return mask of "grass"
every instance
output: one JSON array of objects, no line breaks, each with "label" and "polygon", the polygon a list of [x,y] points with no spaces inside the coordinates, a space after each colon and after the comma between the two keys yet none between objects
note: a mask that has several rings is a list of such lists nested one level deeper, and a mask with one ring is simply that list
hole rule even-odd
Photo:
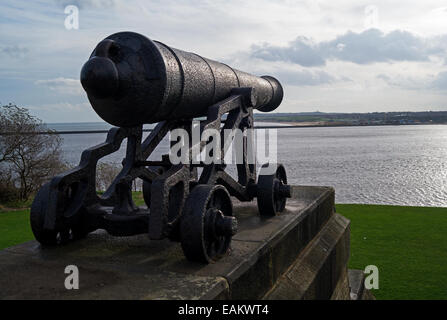
[{"label": "grass", "polygon": [[0,250],[8,247],[34,239],[33,235],[31,231],[29,220],[29,210],[22,210],[7,212],[0,212]]},{"label": "grass", "polygon": [[337,212],[351,220],[351,257],[349,267],[362,270],[369,265],[376,265],[379,270],[379,290],[372,290],[377,299],[447,299],[447,208],[407,207],[368,205],[344,205],[340,204],[336,206]]},{"label": "grass", "polygon": [[141,206],[145,205],[142,192],[132,192],[132,195],[134,202],[137,206]]},{"label": "grass", "polygon": [[31,205],[33,196],[28,201],[11,201],[6,203],[0,204],[0,250],[8,247],[34,239],[31,229],[29,219],[29,208]]},{"label": "grass", "polygon": [[[33,197],[29,200],[24,202],[19,201],[6,203],[2,205],[0,203],[0,250],[14,245],[35,239],[31,230],[29,219],[29,208],[31,205]],[[144,200],[141,192],[133,192],[133,198],[137,206],[144,205]]]},{"label": "grass", "polygon": [[[379,299],[447,299],[447,208],[407,207],[368,205],[336,204],[337,212],[351,220],[351,256],[349,267],[364,270],[367,265],[376,265],[379,269],[379,289],[372,292]],[[29,209],[14,209],[5,213],[5,206],[0,212],[0,249],[34,239],[29,224]],[[141,193],[134,193],[133,197],[137,205],[142,205],[144,201]],[[24,204],[17,204],[18,208]]]}]

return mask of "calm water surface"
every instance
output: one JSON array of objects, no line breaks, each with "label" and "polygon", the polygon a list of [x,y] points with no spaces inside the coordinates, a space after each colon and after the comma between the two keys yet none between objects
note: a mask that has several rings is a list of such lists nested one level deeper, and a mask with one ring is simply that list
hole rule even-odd
[{"label": "calm water surface", "polygon": [[[426,125],[422,126],[337,127],[278,129],[278,161],[286,166],[289,182],[294,184],[334,186],[336,190],[336,202],[341,203],[364,203],[447,207],[447,125]],[[81,151],[91,146],[101,143],[105,140],[106,134],[74,134],[72,135],[62,135],[64,155],[67,161],[75,165],[79,162]],[[57,124],[51,126],[58,130],[99,130],[108,127],[100,124],[95,125]],[[106,161],[120,163],[124,155],[124,146],[119,153],[108,157]],[[155,158],[168,149],[165,147],[154,155]]]}]

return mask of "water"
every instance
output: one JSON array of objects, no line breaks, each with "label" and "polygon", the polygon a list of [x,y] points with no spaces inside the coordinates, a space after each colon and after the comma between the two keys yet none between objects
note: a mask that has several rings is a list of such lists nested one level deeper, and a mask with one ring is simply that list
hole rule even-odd
[{"label": "water", "polygon": [[278,157],[287,168],[291,183],[304,185],[321,185],[334,186],[336,191],[336,202],[341,203],[364,203],[427,206],[447,206],[447,126],[396,126],[317,128],[281,129],[278,135],[279,147]]},{"label": "water", "polygon": [[[427,125],[420,126],[339,127],[303,128],[278,129],[278,160],[285,165],[290,184],[335,186],[337,203],[360,203],[447,207],[447,125]],[[82,150],[94,145],[101,143],[105,140],[106,134],[74,134],[72,135],[62,135],[64,156],[66,160],[74,165],[78,163]],[[57,124],[57,130],[96,130],[105,129],[104,125],[82,124],[83,129],[72,129],[81,124]],[[120,163],[124,156],[124,145],[120,152],[108,157],[105,161]],[[152,158],[157,158],[161,153],[166,151],[166,146],[163,151],[157,152]],[[49,126],[56,129],[55,125]]]}]

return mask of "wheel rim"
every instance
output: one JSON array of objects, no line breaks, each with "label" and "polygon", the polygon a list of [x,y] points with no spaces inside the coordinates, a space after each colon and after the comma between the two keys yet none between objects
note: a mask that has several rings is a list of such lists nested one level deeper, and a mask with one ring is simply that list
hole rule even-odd
[{"label": "wheel rim", "polygon": [[232,236],[235,232],[237,225],[236,221],[232,216],[232,205],[230,197],[228,193],[224,187],[219,185],[214,186],[204,185],[198,185],[193,190],[186,201],[184,211],[181,222],[181,242],[184,253],[188,260],[203,262],[208,263],[217,261],[229,251]]},{"label": "wheel rim", "polygon": [[[286,192],[284,192],[284,188],[286,188],[287,182],[287,178],[285,168],[279,164],[274,174],[264,175],[260,174],[258,179],[257,198],[259,212],[261,216],[274,216],[278,213],[284,211],[286,203],[287,197]],[[268,164],[264,164],[262,168],[268,167]]]}]

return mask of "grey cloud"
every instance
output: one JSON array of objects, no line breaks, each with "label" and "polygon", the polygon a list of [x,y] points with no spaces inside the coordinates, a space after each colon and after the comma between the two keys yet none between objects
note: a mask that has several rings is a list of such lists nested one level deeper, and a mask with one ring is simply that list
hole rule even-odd
[{"label": "grey cloud", "polygon": [[251,48],[251,57],[258,58],[268,61],[282,61],[295,63],[306,67],[321,66],[325,65],[325,61],[320,55],[318,51],[318,47],[310,40],[304,37],[298,37],[295,41],[291,42],[288,47],[270,46],[268,43],[260,46],[254,45]]},{"label": "grey cloud", "polygon": [[385,74],[380,74],[375,77],[386,82],[388,85],[400,88],[411,90],[439,90],[447,92],[447,71],[443,71],[435,75],[431,75],[427,77],[423,78],[405,77],[406,76],[391,77]]},{"label": "grey cloud", "polygon": [[35,81],[36,85],[48,87],[51,90],[57,91],[63,94],[77,95],[81,95],[83,93],[82,88],[80,84],[80,81],[76,79],[64,78],[59,78],[43,80],[39,80]]},{"label": "grey cloud", "polygon": [[120,0],[55,0],[57,4],[61,5],[63,7],[70,5],[74,5],[78,7],[79,9],[90,8],[111,8],[116,6],[119,1]]},{"label": "grey cloud", "polygon": [[319,70],[317,71],[302,70],[296,71],[283,70],[275,73],[275,75],[285,83],[295,86],[315,86],[325,84],[329,84],[334,82],[340,80],[335,78],[335,77],[324,71]]},{"label": "grey cloud", "polygon": [[384,74],[381,74],[377,75],[377,78],[388,82],[392,79],[390,77]]},{"label": "grey cloud", "polygon": [[292,65],[279,65],[272,67],[264,68],[259,66],[252,68],[248,68],[248,71],[256,75],[266,74],[271,75],[279,79],[284,85],[299,86],[315,86],[335,83],[336,82],[345,82],[352,81],[349,77],[335,75],[320,69],[297,68]]},{"label": "grey cloud", "polygon": [[430,83],[432,80],[421,78],[416,78],[404,76],[398,75],[400,76],[391,77],[385,74],[379,74],[375,78],[382,80],[390,86],[410,90],[419,90],[424,89],[424,90],[432,88],[432,86]]},{"label": "grey cloud", "polygon": [[386,34],[377,29],[369,29],[360,33],[348,32],[330,41],[316,43],[309,39],[300,37],[286,46],[282,47],[265,44],[261,46],[251,46],[250,56],[269,61],[284,61],[307,67],[320,66],[324,65],[327,60],[331,59],[352,62],[358,64],[369,64],[379,62],[408,61],[428,61],[430,57],[437,55],[443,57],[447,54],[447,47],[444,40],[446,36],[434,38],[421,38],[405,31],[394,31]]},{"label": "grey cloud", "polygon": [[13,46],[8,46],[0,47],[0,53],[8,56],[14,58],[22,58],[28,54],[29,50],[28,48],[15,45]]},{"label": "grey cloud", "polygon": [[377,62],[404,61],[427,61],[429,57],[430,52],[422,39],[415,36],[408,32],[400,31],[396,31],[386,34],[376,29],[370,29],[360,33],[349,32],[344,35],[338,37],[332,41],[321,43],[320,48],[321,52],[328,58],[353,62],[359,64],[365,64]]},{"label": "grey cloud", "polygon": [[435,89],[446,90],[447,90],[447,72],[442,72],[438,74],[433,82],[433,86]]}]

